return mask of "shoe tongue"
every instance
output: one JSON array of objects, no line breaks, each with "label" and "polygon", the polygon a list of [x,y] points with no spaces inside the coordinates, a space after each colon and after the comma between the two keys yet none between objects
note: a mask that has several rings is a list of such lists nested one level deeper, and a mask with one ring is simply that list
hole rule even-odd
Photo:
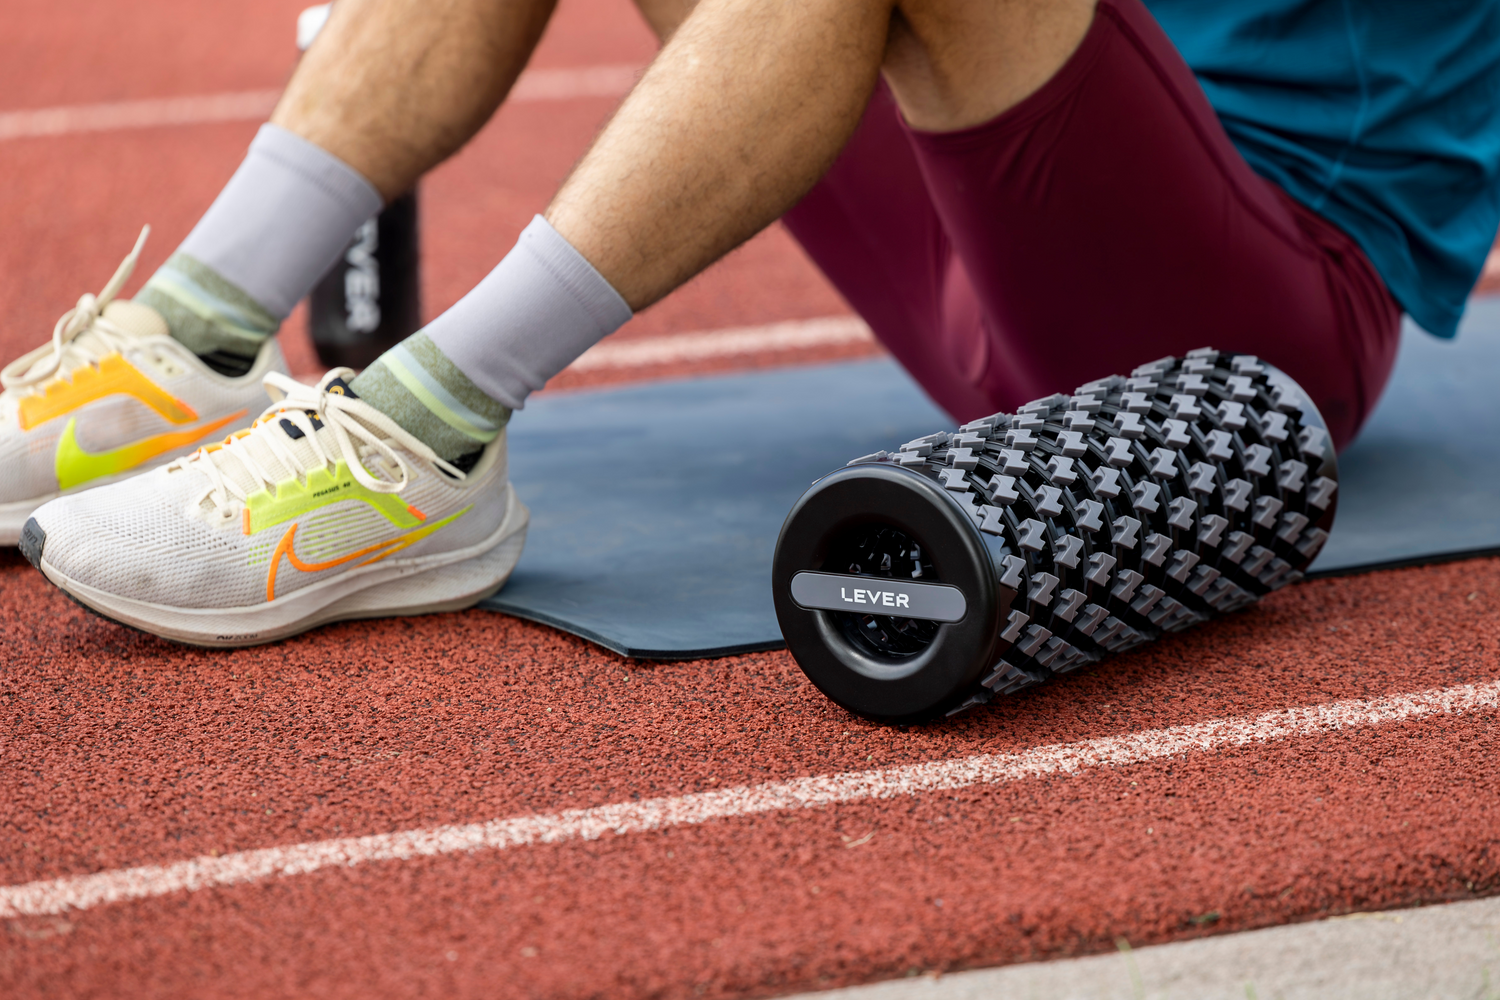
[{"label": "shoe tongue", "polygon": [[105,307],[102,314],[103,318],[126,333],[138,338],[163,337],[171,335],[169,329],[161,315],[148,306],[129,300],[114,300]]},{"label": "shoe tongue", "polygon": [[343,395],[351,399],[358,399],[359,397],[342,377],[335,377],[328,380],[324,386],[325,390],[332,393]]},{"label": "shoe tongue", "polygon": [[[286,466],[266,442],[266,436],[279,435],[281,444],[287,447],[305,469],[314,468],[319,464],[317,453],[308,438],[298,432],[297,438],[287,433],[287,427],[296,428],[290,421],[273,420],[236,443],[234,449],[217,451],[210,454],[207,459],[214,462],[225,476],[247,494],[261,488],[235,453],[245,453],[267,474],[278,483],[296,478],[297,471]],[[315,432],[326,454],[338,454],[330,431],[324,426]]]},{"label": "shoe tongue", "polygon": [[[255,430],[246,438],[236,444],[236,450],[244,448],[258,465],[279,483],[296,477],[296,472],[285,465],[266,442],[268,435],[280,435],[280,443],[288,448],[304,470],[318,467],[320,462],[317,451],[304,432],[291,421],[283,417],[271,421]],[[210,453],[208,460],[215,462],[223,473],[247,494],[259,488],[243,463],[225,451]],[[340,453],[334,432],[319,420],[315,420],[315,437],[325,455],[338,457]],[[391,480],[392,476],[380,468],[367,465],[365,469],[378,479]],[[346,462],[356,461],[355,457],[347,454],[342,456]]]},{"label": "shoe tongue", "polygon": [[[170,336],[170,331],[162,317],[150,307],[127,300],[116,300],[109,303],[101,313],[101,317],[130,337],[139,338],[162,337]],[[110,348],[89,328],[80,333],[74,342],[97,358],[110,352]],[[67,377],[81,360],[75,355],[71,362],[65,362],[55,373]],[[28,370],[27,375],[35,373],[52,363],[52,355],[40,359]]]}]

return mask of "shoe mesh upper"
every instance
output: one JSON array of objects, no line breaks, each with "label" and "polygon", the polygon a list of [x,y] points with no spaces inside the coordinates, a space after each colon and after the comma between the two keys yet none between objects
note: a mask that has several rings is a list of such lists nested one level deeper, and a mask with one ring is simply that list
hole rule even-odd
[{"label": "shoe mesh upper", "polygon": [[[249,424],[270,402],[260,382],[265,371],[286,372],[285,364],[275,343],[268,343],[252,377],[231,380],[211,371],[171,338],[162,336],[137,340],[123,355],[139,373],[197,413],[198,421],[174,424],[138,398],[120,393],[103,396],[27,429],[20,426],[19,401],[33,392],[45,390],[46,385],[0,394],[0,461],[8,474],[0,478],[0,504],[39,501],[58,491],[57,444],[70,421],[76,421],[74,435],[79,447],[92,455],[106,453],[161,435],[205,425],[243,411],[243,416],[203,436],[213,441]],[[140,465],[140,471],[173,459],[207,441],[197,439],[189,445],[172,449]],[[91,335],[85,332],[75,343],[89,345]]]},{"label": "shoe mesh upper", "polygon": [[[49,565],[72,580],[109,593],[174,608],[238,608],[264,602],[275,550],[287,531],[295,529],[293,551],[304,564],[328,562],[408,533],[414,529],[395,525],[370,504],[358,499],[339,500],[287,522],[244,535],[240,504],[230,500],[231,516],[220,514],[223,504],[206,495],[210,479],[194,465],[200,460],[169,466],[117,483],[61,497],[44,505],[34,516],[47,534],[43,556]],[[463,482],[451,479],[430,464],[401,451],[412,478],[398,498],[423,513],[429,525],[469,507],[468,513],[389,558],[407,558],[467,548],[490,536],[504,519],[506,501],[503,435],[489,447],[499,454]],[[275,560],[275,593],[280,597],[358,567],[363,558],[315,572],[298,571],[284,555]],[[290,442],[294,450],[312,464],[313,449],[305,440]],[[329,428],[318,431],[326,450],[337,456]],[[249,436],[285,433],[272,421]],[[388,482],[392,478],[367,462],[366,467]],[[227,472],[239,463],[229,460],[218,463]]]}]

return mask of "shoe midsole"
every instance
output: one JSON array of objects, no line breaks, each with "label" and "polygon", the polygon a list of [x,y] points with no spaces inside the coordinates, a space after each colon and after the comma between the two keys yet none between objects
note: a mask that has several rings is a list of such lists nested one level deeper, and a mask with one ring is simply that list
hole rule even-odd
[{"label": "shoe midsole", "polygon": [[[328,619],[323,613],[333,604],[373,588],[479,559],[527,527],[529,512],[506,483],[506,514],[494,533],[474,546],[426,556],[385,560],[331,577],[264,603],[234,608],[182,608],[142,601],[103,591],[71,579],[47,563],[44,552],[39,566],[50,581],[87,606],[122,623],[175,639],[209,644],[240,645],[269,641],[296,633]],[[475,593],[482,596],[484,587],[475,587]]]}]

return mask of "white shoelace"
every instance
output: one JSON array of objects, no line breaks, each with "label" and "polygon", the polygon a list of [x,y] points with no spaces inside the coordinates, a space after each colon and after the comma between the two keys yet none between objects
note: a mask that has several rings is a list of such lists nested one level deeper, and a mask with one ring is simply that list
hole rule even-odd
[{"label": "white shoelace", "polygon": [[[308,473],[320,467],[331,472],[341,460],[360,484],[377,493],[399,493],[411,482],[412,472],[392,442],[419,459],[430,462],[459,481],[467,475],[436,455],[433,450],[365,401],[345,395],[338,386],[328,389],[332,380],[353,378],[350,369],[334,369],[316,386],[305,385],[276,372],[266,374],[264,384],[274,403],[264,411],[250,430],[229,438],[225,443],[200,450],[169,465],[169,469],[197,469],[208,477],[210,484],[195,502],[210,501],[223,519],[231,519],[250,494],[264,489],[274,494],[280,477],[267,469],[251,448],[263,445],[281,466],[305,483]],[[284,419],[300,430],[309,447],[299,456],[281,423]],[[363,460],[369,455],[400,479],[382,480],[371,474]],[[245,473],[244,478],[226,474],[225,465],[233,460]],[[320,436],[313,419],[322,423],[332,434]]]},{"label": "white shoelace", "polygon": [[[64,314],[55,325],[51,341],[13,361],[0,370],[0,387],[6,390],[20,390],[33,387],[56,376],[65,375],[83,365],[96,363],[107,354],[124,351],[133,341],[132,336],[102,316],[103,310],[117,295],[134,270],[150,232],[150,226],[144,226],[133,249],[98,296],[86,293],[79,300],[76,306]],[[85,333],[93,335],[80,342]]]}]

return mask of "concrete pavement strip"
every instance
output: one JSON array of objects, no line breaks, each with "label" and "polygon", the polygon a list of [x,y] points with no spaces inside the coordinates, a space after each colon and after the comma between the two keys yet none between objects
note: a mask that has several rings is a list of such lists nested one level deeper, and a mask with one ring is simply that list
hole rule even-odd
[{"label": "concrete pavement strip", "polygon": [[800,995],[789,1000],[1338,1000],[1500,1000],[1500,898],[1403,910],[1353,915],[1081,958],[915,978]]}]

